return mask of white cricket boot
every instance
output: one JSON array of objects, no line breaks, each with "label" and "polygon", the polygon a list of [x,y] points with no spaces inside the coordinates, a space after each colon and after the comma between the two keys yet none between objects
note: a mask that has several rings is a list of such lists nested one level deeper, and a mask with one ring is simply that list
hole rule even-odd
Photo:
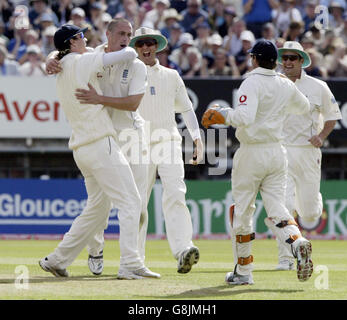
[{"label": "white cricket boot", "polygon": [[178,263],[177,272],[180,273],[187,273],[191,271],[192,266],[198,262],[200,256],[198,247],[192,246],[183,251],[180,255],[178,259]]},{"label": "white cricket boot", "polygon": [[125,268],[120,268],[118,272],[117,277],[118,279],[129,280],[133,280],[149,278],[161,278],[161,275],[157,273],[153,272],[146,267],[144,267],[134,270],[129,270]]}]

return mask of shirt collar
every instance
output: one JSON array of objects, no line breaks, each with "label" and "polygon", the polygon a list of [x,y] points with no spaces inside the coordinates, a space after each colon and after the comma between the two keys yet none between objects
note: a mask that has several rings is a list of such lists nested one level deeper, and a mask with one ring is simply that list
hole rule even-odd
[{"label": "shirt collar", "polygon": [[276,74],[275,70],[266,69],[261,67],[258,67],[253,70],[245,75],[247,77],[251,76],[252,75],[258,74],[268,76],[275,76]]},{"label": "shirt collar", "polygon": [[294,82],[299,83],[304,80],[307,75],[305,71],[302,69],[301,72],[300,78],[299,78]]},{"label": "shirt collar", "polygon": [[158,59],[156,57],[156,63],[152,66],[146,65],[147,69],[156,70],[158,70],[160,68],[160,64]]}]

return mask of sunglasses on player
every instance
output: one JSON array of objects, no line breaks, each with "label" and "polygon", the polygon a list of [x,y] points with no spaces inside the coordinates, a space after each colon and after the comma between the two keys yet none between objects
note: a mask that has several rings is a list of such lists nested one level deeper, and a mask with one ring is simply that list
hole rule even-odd
[{"label": "sunglasses on player", "polygon": [[137,41],[136,40],[135,46],[139,48],[142,48],[145,44],[148,47],[152,46],[157,44],[157,41],[154,39],[141,39]]},{"label": "sunglasses on player", "polygon": [[81,32],[79,33],[78,33],[70,37],[64,41],[64,43],[70,40],[71,39],[77,40],[78,39],[82,39],[84,38],[84,34],[85,33]]},{"label": "sunglasses on player", "polygon": [[301,57],[297,55],[282,55],[282,61],[287,61],[288,59],[293,62],[294,61],[299,60]]}]

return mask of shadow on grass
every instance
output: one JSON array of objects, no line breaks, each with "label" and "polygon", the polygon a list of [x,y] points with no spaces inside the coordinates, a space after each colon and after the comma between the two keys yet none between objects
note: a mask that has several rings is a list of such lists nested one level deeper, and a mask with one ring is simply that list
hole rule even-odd
[{"label": "shadow on grass", "polygon": [[304,290],[279,289],[257,289],[252,286],[247,286],[229,285],[225,284],[227,285],[223,285],[212,287],[210,287],[193,290],[189,290],[176,295],[158,296],[151,296],[151,298],[158,299],[183,299],[188,298],[186,299],[202,298],[215,297],[213,298],[233,296],[246,293],[290,293],[303,292]]},{"label": "shadow on grass", "polygon": [[[51,278],[48,274],[48,276],[40,276],[30,277],[29,279],[29,283],[46,283],[59,282],[80,281],[104,281],[115,280],[120,281],[117,277],[116,275],[102,275],[98,276],[88,275],[73,276],[73,275],[69,277],[54,277],[52,274]],[[0,279],[0,284],[12,284],[14,283],[16,279]]]}]

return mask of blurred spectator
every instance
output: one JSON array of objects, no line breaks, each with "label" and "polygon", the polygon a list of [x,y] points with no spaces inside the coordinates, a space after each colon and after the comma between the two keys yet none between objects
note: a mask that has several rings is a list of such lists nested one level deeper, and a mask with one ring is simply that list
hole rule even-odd
[{"label": "blurred spectator", "polygon": [[[215,56],[214,62],[211,68],[208,68],[207,73],[202,75],[217,76],[230,76],[237,77],[240,75],[237,67],[235,63],[234,59],[229,60],[229,61],[233,61],[231,67],[228,63],[228,57],[226,50],[222,48],[219,48],[216,53]],[[230,57],[234,58],[233,56]]]},{"label": "blurred spectator", "polygon": [[178,43],[178,47],[172,51],[171,56],[170,54],[169,59],[173,62],[178,65],[181,70],[183,75],[189,70],[190,66],[188,58],[187,53],[188,48],[193,46],[194,44],[193,36],[189,33],[182,33],[180,37]]},{"label": "blurred spectator", "polygon": [[44,59],[45,59],[42,55],[39,46],[38,46],[34,44],[27,47],[27,51],[24,57],[22,58],[25,58],[24,63],[19,67],[19,71],[22,75],[27,76],[46,76]]},{"label": "blurred spectator", "polygon": [[307,52],[311,49],[315,50],[314,51],[314,59],[317,65],[319,66],[323,66],[324,64],[324,56],[319,52],[315,46],[315,44],[313,38],[305,35],[302,39],[301,42],[301,44],[305,51]]},{"label": "blurred spectator", "polygon": [[207,12],[202,9],[201,6],[201,0],[187,0],[187,9],[183,11],[182,12],[183,19],[181,22],[182,27],[183,27],[185,32],[191,33],[195,38],[196,34],[195,30],[198,25],[204,22],[208,22],[208,16]]},{"label": "blurred spectator", "polygon": [[341,27],[344,23],[343,15],[346,8],[346,3],[342,3],[338,1],[332,1],[329,7],[330,16],[329,17],[329,28],[334,29]]},{"label": "blurred spectator", "polygon": [[155,0],[154,4],[154,8],[146,13],[143,20],[142,25],[143,26],[153,29],[159,30],[165,27],[164,17],[164,13],[169,7],[170,9],[170,1],[168,0]]},{"label": "blurred spectator", "polygon": [[284,39],[280,37],[277,38],[275,43],[277,48],[282,48],[285,42],[285,39]]},{"label": "blurred spectator", "polygon": [[210,54],[213,58],[214,59],[216,54],[218,50],[218,49],[222,48],[223,43],[223,39],[222,38],[218,33],[214,33],[208,38],[208,42],[210,49]]},{"label": "blurred spectator", "polygon": [[248,30],[252,31],[252,32],[257,39],[261,37],[261,33],[262,27],[265,23],[273,21],[271,15],[272,9],[277,9],[279,6],[279,2],[276,0],[243,0],[243,5],[244,15],[243,19],[245,20]]},{"label": "blurred spectator", "polygon": [[124,11],[118,12],[115,17],[121,17],[127,19],[132,25],[133,26],[133,30],[136,30],[141,26],[142,22],[140,19],[139,12],[139,6],[137,0],[123,0],[123,5]]},{"label": "blurred spectator", "polygon": [[[344,17],[344,22],[343,26],[337,29],[336,32],[339,37],[341,37],[344,43],[347,44],[347,10],[344,14],[343,19]],[[1,35],[1,31],[0,33]]]},{"label": "blurred spectator", "polygon": [[197,36],[195,40],[195,45],[199,50],[202,54],[202,55],[209,54],[210,48],[209,42],[208,42],[210,35],[211,28],[207,22],[203,22],[203,23],[197,26],[196,30]]},{"label": "blurred spectator", "polygon": [[26,34],[29,30],[29,26],[25,26],[23,25],[14,28],[14,37],[10,40],[7,48],[10,54],[11,54],[16,58],[14,59],[18,61],[26,51],[26,45],[27,47],[26,40]]},{"label": "blurred spectator", "polygon": [[41,16],[45,13],[49,14],[52,18],[55,25],[57,26],[60,24],[56,15],[49,6],[49,4],[48,0],[31,0],[30,2],[31,8],[29,11],[29,16],[30,22],[34,28],[35,29],[39,29],[41,30],[40,22],[41,18]]},{"label": "blurred spectator", "polygon": [[231,27],[232,26],[234,22],[234,18],[238,17],[237,16],[235,11],[233,7],[231,6],[226,6],[224,9],[223,13],[224,17],[224,21],[217,29],[218,33],[224,38],[228,33],[229,27]]},{"label": "blurred spectator", "polygon": [[325,39],[325,30],[323,29],[318,29],[313,22],[310,26],[309,31],[308,31],[303,35],[306,37],[312,38],[314,42],[315,47],[320,48],[321,48],[322,45]]},{"label": "blurred spectator", "polygon": [[95,29],[98,30],[99,26],[100,25],[102,20],[102,16],[104,12],[104,8],[102,4],[99,2],[94,2],[90,7],[90,22]]},{"label": "blurred spectator", "polygon": [[315,0],[308,0],[305,7],[305,15],[304,13],[303,21],[305,25],[305,32],[309,30],[311,24],[314,23],[316,17],[315,8],[317,4],[317,1]]},{"label": "blurred spectator", "polygon": [[5,24],[1,18],[0,20],[0,45],[2,45],[6,47],[7,47],[7,46],[9,42],[9,38],[4,34],[5,30]]},{"label": "blurred spectator", "polygon": [[12,15],[12,14],[14,10],[13,3],[6,0],[0,0],[0,20],[1,20],[5,23],[7,23]]},{"label": "blurred spectator", "polygon": [[209,13],[208,20],[212,28],[212,31],[218,31],[219,28],[225,23],[224,14],[225,4],[225,0],[215,0],[213,6],[213,12]]},{"label": "blurred spectator", "polygon": [[223,44],[224,49],[226,49],[228,53],[229,56],[230,54],[234,56],[241,50],[242,46],[242,41],[240,38],[243,31],[246,30],[246,25],[245,23],[242,19],[236,18],[232,26],[229,26],[228,31],[228,35],[224,37]]},{"label": "blurred spectator", "polygon": [[177,10],[173,8],[168,8],[170,9],[165,10],[163,16],[163,20],[165,24],[166,25],[162,28],[160,30],[162,34],[163,35],[168,39],[170,38],[170,34],[171,28],[175,23],[177,23],[182,20],[182,16],[179,14],[178,14]]},{"label": "blurred spectator", "polygon": [[171,7],[176,9],[178,13],[180,13],[187,8],[187,1],[185,0],[170,0],[171,4]]},{"label": "blurred spectator", "polygon": [[18,71],[19,66],[18,62],[8,59],[8,53],[7,49],[3,46],[0,45],[0,72],[1,76],[11,76],[20,75],[19,70]]},{"label": "blurred spectator", "polygon": [[51,15],[47,13],[43,13],[41,16],[40,21],[40,28],[41,32],[45,30],[48,26],[54,26],[54,24],[53,19]]},{"label": "blurred spectator", "polygon": [[[123,8],[122,1],[120,0],[111,0],[107,1],[107,7],[106,12],[112,16],[110,17],[114,17],[118,12],[125,10]],[[149,1],[144,1],[147,2]],[[150,0],[152,1],[154,0]]]},{"label": "blurred spectator", "polygon": [[250,59],[250,55],[247,51],[251,49],[255,42],[255,38],[252,32],[248,30],[244,30],[246,31],[243,31],[240,38],[242,42],[242,46],[241,50],[237,53],[235,57],[235,61],[239,71],[240,75],[242,75],[248,71],[251,66]]},{"label": "blurred spectator", "polygon": [[74,7],[73,4],[73,0],[61,0],[59,1],[54,1],[56,2],[52,4],[52,9],[53,11],[56,15],[58,19],[60,25],[66,24],[70,19],[71,13]]},{"label": "blurred spectator", "polygon": [[89,22],[91,22],[91,12],[92,6],[96,3],[100,4],[101,5],[101,9],[102,11],[106,11],[107,7],[107,5],[102,2],[104,1],[96,0],[74,0],[74,2],[77,7],[81,7],[84,11],[86,15],[86,20]]},{"label": "blurred spectator", "polygon": [[344,43],[343,42],[341,38],[335,38],[332,44],[333,51],[325,56],[325,65],[327,69],[328,75],[331,77],[346,77],[347,73],[347,63],[346,44]]},{"label": "blurred spectator", "polygon": [[326,78],[327,76],[327,72],[325,68],[322,65],[318,64],[318,59],[319,59],[318,55],[319,53],[313,48],[311,48],[305,51],[309,54],[311,60],[311,64],[309,67],[305,68],[305,72],[310,76],[315,77],[321,77]]},{"label": "blurred spectator", "polygon": [[79,27],[82,28],[87,25],[87,23],[85,19],[86,15],[84,10],[78,6],[71,11],[71,16],[70,14],[71,20],[67,22],[69,23]]},{"label": "blurred spectator", "polygon": [[296,22],[301,22],[302,20],[301,14],[297,8],[295,8],[295,0],[280,0],[280,5],[278,9],[277,10],[273,10],[272,15],[273,17],[273,21],[278,31],[281,36],[288,30],[290,24],[295,21]]},{"label": "blurred spectator", "polygon": [[184,70],[182,70],[182,75],[185,76],[200,76],[200,69],[202,65],[202,56],[198,49],[196,47],[192,46],[186,49],[186,55],[188,63],[188,68]]},{"label": "blurred spectator", "polygon": [[178,65],[170,60],[169,58],[170,54],[170,49],[168,45],[165,49],[157,53],[157,57],[161,65],[175,70],[176,70],[181,76],[182,72]]},{"label": "blurred spectator", "polygon": [[295,21],[294,21],[290,23],[288,30],[285,31],[283,35],[283,38],[287,41],[297,41],[299,42],[303,35],[304,27],[303,22]]},{"label": "blurred spectator", "polygon": [[54,35],[57,29],[55,26],[48,26],[42,33],[42,42],[41,46],[42,54],[47,57],[49,54],[51,52],[55,50],[54,39]]},{"label": "blurred spectator", "polygon": [[182,26],[177,23],[174,23],[170,28],[170,37],[168,38],[168,42],[170,46],[171,50],[178,48],[179,39],[184,32],[184,30]]},{"label": "blurred spectator", "polygon": [[264,24],[262,28],[262,38],[266,40],[268,40],[274,43],[275,44],[277,36],[276,35],[276,31],[275,27],[272,22],[271,24],[270,22],[265,24]]},{"label": "blurred spectator", "polygon": [[141,4],[141,9],[142,7],[145,11],[146,12],[150,11],[150,10],[154,9],[154,4],[155,0],[145,0],[147,1],[143,1]]}]

